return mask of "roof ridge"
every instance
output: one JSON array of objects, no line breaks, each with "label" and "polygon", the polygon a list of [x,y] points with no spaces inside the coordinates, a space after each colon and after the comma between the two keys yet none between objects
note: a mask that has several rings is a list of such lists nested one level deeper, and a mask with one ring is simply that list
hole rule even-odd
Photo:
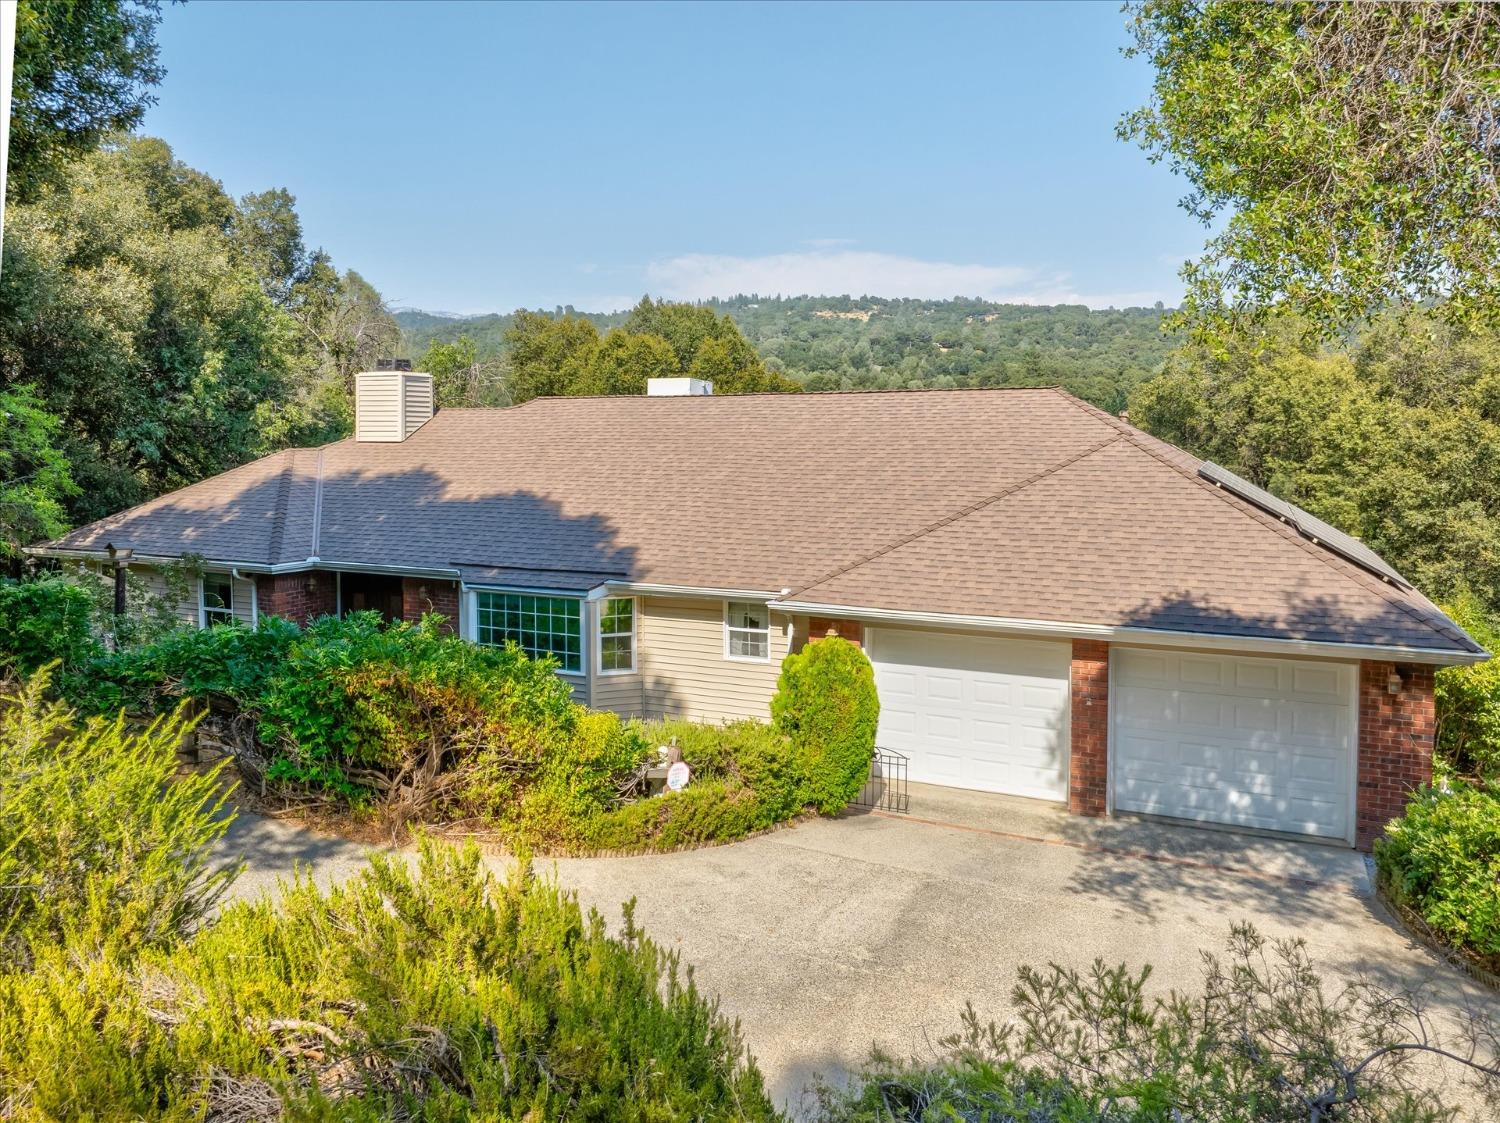
[{"label": "roof ridge", "polygon": [[1061,389],[1056,384],[1035,386],[939,387],[902,387],[857,389],[781,391],[760,391],[744,393],[717,393],[701,395],[676,394],[664,395],[631,394],[542,395],[511,406],[480,407],[447,407],[443,412],[494,412],[521,408],[534,402],[621,400],[638,401],[652,401],[685,399],[700,402],[707,400],[777,399],[798,400],[833,397],[869,397],[905,394],[930,394],[1046,392]]},{"label": "roof ridge", "polygon": [[[1475,644],[1471,637],[1456,628],[1457,635],[1444,631],[1431,619],[1415,611],[1406,600],[1392,595],[1390,585],[1374,578],[1359,567],[1320,545],[1309,541],[1300,531],[1265,513],[1258,516],[1247,501],[1236,497],[1202,477],[1167,458],[1140,437],[1149,436],[1128,423],[1082,401],[1058,387],[1054,392],[1078,409],[1115,429],[1135,448],[1214,495],[1244,516],[1282,536],[1344,578],[1379,596],[1385,602],[1430,630],[1447,639]],[[1426,596],[1413,586],[1413,591],[1426,600]],[[1446,621],[1446,616],[1439,611],[1439,616]]]},{"label": "roof ridge", "polygon": [[997,492],[970,503],[929,524],[896,539],[798,587],[792,593],[800,593],[860,567],[884,555],[979,511],[1032,485],[1053,474],[1078,462],[1120,440],[1120,435],[1116,434],[1084,450],[1075,453]]}]

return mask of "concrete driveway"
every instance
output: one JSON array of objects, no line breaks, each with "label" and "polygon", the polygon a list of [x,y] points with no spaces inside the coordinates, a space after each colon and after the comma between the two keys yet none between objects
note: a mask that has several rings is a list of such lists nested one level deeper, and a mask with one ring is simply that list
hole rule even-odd
[{"label": "concrete driveway", "polygon": [[[537,862],[614,922],[623,900],[637,898],[637,919],[651,936],[695,967],[697,981],[737,1017],[777,1099],[793,1104],[814,1072],[836,1077],[861,1063],[873,1043],[898,1054],[930,1055],[970,999],[983,1017],[1005,1018],[1016,967],[1022,963],[1085,966],[1095,958],[1154,965],[1157,986],[1197,988],[1201,949],[1220,950],[1232,921],[1248,918],[1269,936],[1302,935],[1326,978],[1334,982],[1363,973],[1389,985],[1427,986],[1438,1009],[1496,1002],[1496,996],[1407,940],[1373,899],[1365,859],[1348,849],[1133,820],[1082,820],[1035,801],[912,785],[911,814],[860,813],[808,823],[729,846],[665,855]],[[366,847],[311,835],[289,824],[246,815],[237,822],[225,847],[251,863],[236,892],[257,893],[301,863],[327,882],[358,869]]]}]

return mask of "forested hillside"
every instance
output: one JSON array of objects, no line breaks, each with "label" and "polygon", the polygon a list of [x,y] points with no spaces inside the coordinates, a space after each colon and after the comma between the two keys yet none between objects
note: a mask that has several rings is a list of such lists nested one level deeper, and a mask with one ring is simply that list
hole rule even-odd
[{"label": "forested hillside", "polygon": [[[975,300],[932,300],[832,297],[767,298],[740,296],[706,303],[706,307],[732,318],[769,367],[811,390],[1059,384],[1108,410],[1123,410],[1130,390],[1157,371],[1173,345],[1160,331],[1163,309],[1091,310],[1084,307],[1004,305]],[[479,359],[499,357],[507,351],[506,333],[514,326],[515,313],[451,319],[419,311],[397,312],[409,353],[420,357],[431,343],[471,339]],[[577,316],[606,331],[624,323],[629,313],[579,314],[570,307],[553,310],[552,317]]]}]

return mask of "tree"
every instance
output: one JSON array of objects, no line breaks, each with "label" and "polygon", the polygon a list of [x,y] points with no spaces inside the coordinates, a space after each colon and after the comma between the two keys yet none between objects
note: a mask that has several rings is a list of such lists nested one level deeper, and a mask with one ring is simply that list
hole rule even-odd
[{"label": "tree", "polygon": [[151,138],[118,139],[72,162],[28,202],[8,207],[0,282],[0,392],[30,385],[38,408],[58,420],[50,441],[64,457],[77,489],[61,497],[69,521],[91,520],[241,463],[276,448],[337,438],[349,426],[354,372],[395,351],[400,332],[377,292],[353,271],[341,277],[324,254],[306,252],[290,194],[280,190],[247,196],[242,209],[213,178],[176,160],[167,144]]},{"label": "tree", "polygon": [[1125,53],[1146,58],[1157,70],[1151,102],[1123,118],[1118,131],[1186,177],[1191,187],[1182,206],[1207,224],[1230,215],[1199,261],[1183,268],[1188,292],[1182,316],[1204,339],[1265,316],[1273,305],[1286,301],[1323,337],[1388,307],[1437,301],[1448,322],[1500,324],[1500,47],[1500,6],[1471,2],[1440,4],[1254,3],[1243,0],[1148,0],[1129,5],[1133,43]]},{"label": "tree", "polygon": [[14,568],[21,558],[21,547],[62,533],[67,527],[64,504],[76,491],[65,456],[56,446],[60,425],[58,419],[46,411],[30,386],[20,386],[10,390],[0,389],[0,564]]},{"label": "tree", "polygon": [[600,343],[598,331],[590,321],[581,317],[565,315],[555,319],[543,313],[518,310],[505,337],[510,349],[510,392],[513,403],[519,404],[539,396],[563,396],[579,392],[592,358]]},{"label": "tree", "polygon": [[442,407],[471,407],[509,404],[498,376],[497,363],[479,359],[474,341],[466,335],[461,335],[452,344],[435,340],[430,344],[417,367],[433,376],[438,405]]},{"label": "tree", "polygon": [[17,10],[6,198],[17,201],[29,201],[68,159],[87,153],[111,133],[135,128],[154,99],[148,91],[162,79],[155,36],[160,17],[158,0],[20,0]]},{"label": "tree", "polygon": [[660,336],[647,333],[634,333],[617,327],[608,334],[590,358],[586,375],[576,392],[605,395],[641,395],[646,392],[648,378],[675,376],[679,370],[677,357],[671,345]]}]

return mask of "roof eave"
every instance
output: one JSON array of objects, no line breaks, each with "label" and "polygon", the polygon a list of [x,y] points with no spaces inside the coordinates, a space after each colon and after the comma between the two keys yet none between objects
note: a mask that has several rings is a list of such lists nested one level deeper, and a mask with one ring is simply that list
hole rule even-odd
[{"label": "roof eave", "polygon": [[1253,637],[1221,633],[1191,632],[1129,626],[908,611],[780,599],[771,601],[768,607],[777,611],[878,622],[889,622],[999,632],[1015,635],[1065,639],[1091,639],[1162,646],[1209,648],[1255,654],[1344,659],[1375,659],[1447,666],[1470,665],[1490,659],[1490,652],[1394,645],[1325,642],[1288,638]]}]

